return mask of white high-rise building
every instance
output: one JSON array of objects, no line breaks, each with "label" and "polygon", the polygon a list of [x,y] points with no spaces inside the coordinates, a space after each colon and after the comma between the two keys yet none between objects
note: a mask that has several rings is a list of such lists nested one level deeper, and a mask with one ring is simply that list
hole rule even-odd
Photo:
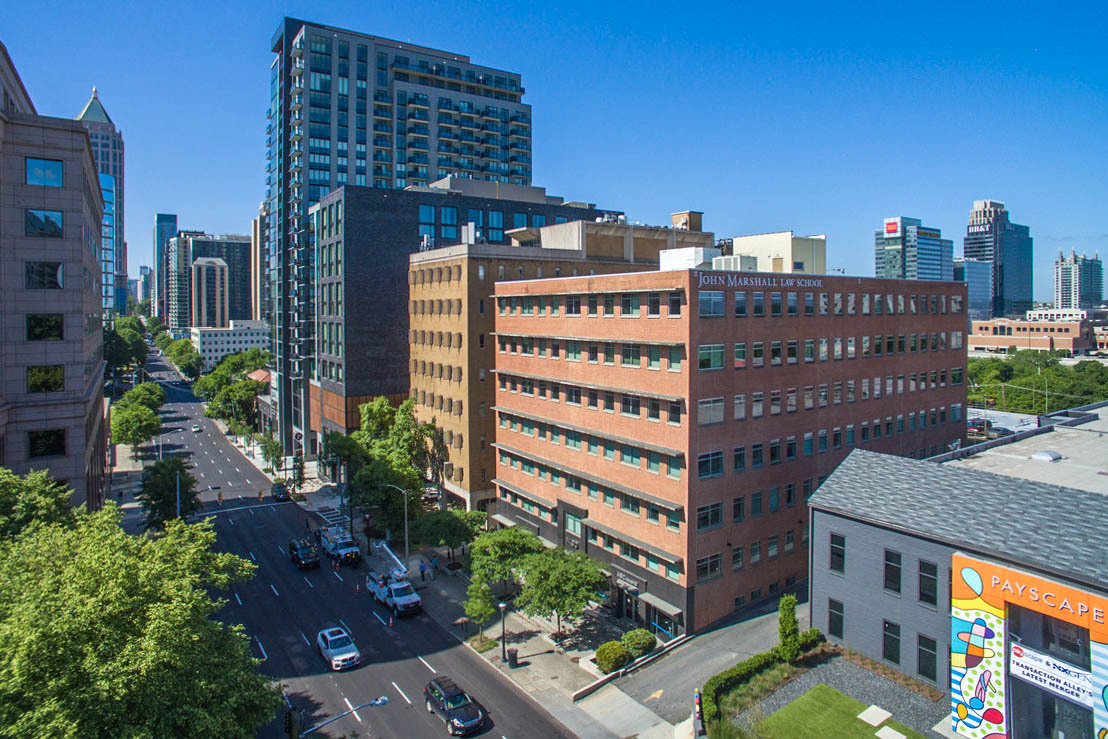
[{"label": "white high-rise building", "polygon": [[1054,266],[1054,306],[1058,309],[1070,309],[1093,308],[1101,305],[1103,298],[1103,266],[1098,254],[1091,258],[1079,256],[1073,251],[1068,258],[1060,252]]}]

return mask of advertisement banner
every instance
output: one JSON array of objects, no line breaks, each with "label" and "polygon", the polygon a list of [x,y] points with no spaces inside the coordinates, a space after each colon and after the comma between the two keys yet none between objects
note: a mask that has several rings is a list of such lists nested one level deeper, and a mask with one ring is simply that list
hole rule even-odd
[{"label": "advertisement banner", "polygon": [[1086,671],[1048,655],[1019,644],[1012,643],[1010,650],[1009,674],[1046,690],[1056,695],[1089,709],[1093,708],[1096,697],[1092,674]]}]

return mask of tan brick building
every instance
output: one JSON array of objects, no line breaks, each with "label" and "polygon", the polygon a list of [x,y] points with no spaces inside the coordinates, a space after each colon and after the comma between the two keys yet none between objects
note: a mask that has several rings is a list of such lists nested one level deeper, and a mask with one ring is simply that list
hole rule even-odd
[{"label": "tan brick building", "polygon": [[701,214],[690,211],[673,215],[675,224],[683,218],[692,230],[630,225],[624,223],[577,221],[538,228],[523,228],[508,232],[514,245],[464,244],[411,254],[409,276],[410,364],[411,392],[420,419],[433,420],[442,430],[450,453],[446,489],[471,508],[485,509],[494,496],[495,455],[491,445],[494,434],[494,341],[492,337],[494,314],[492,295],[495,284],[502,281],[657,270],[660,251],[669,248],[713,246],[714,234],[701,232]]},{"label": "tan brick building", "polygon": [[1096,350],[1097,343],[1094,334],[1092,322],[1087,320],[1024,320],[1001,318],[985,321],[972,321],[968,345],[969,350],[1004,351],[1013,348],[1017,350],[1066,351],[1071,356],[1081,355]]},{"label": "tan brick building", "polygon": [[746,605],[772,596],[807,574],[807,497],[854,447],[923,458],[964,441],[966,288],[963,283],[693,270],[680,270],[497,283],[495,401],[486,411],[495,414],[497,522],[530,527],[551,544],[587,552],[610,573],[610,597],[616,613],[642,622],[648,628],[668,635],[700,630]]}]

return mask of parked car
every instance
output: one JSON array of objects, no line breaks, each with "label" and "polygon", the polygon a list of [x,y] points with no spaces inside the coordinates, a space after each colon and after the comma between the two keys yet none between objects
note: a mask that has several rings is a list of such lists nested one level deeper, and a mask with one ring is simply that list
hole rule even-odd
[{"label": "parked car", "polygon": [[330,665],[332,670],[336,671],[356,666],[360,663],[361,659],[360,653],[350,635],[341,627],[332,627],[319,631],[317,637],[317,646],[321,654]]},{"label": "parked car", "polygon": [[434,714],[444,721],[449,735],[464,735],[479,731],[483,726],[486,714],[482,708],[450,678],[445,676],[438,676],[429,681],[424,690],[425,703],[428,713]]},{"label": "parked car", "polygon": [[195,423],[191,425],[191,431],[193,432],[197,432],[197,433],[201,431],[201,426]]},{"label": "parked car", "polygon": [[271,495],[274,500],[279,501],[285,501],[290,500],[290,495],[285,483],[278,482],[271,485]]},{"label": "parked car", "polygon": [[990,431],[990,435],[997,438],[1012,435],[1015,433],[1013,430],[1005,427],[997,426],[993,426]]},{"label": "parked car", "polygon": [[314,568],[318,568],[320,564],[319,552],[313,541],[307,538],[289,540],[288,549],[291,562],[301,569]]}]

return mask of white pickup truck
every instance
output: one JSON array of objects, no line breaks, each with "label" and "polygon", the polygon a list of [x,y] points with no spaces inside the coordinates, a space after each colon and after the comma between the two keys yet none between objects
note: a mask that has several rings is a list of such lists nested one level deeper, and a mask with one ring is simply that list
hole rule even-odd
[{"label": "white pickup truck", "polygon": [[362,555],[360,549],[343,527],[334,526],[323,528],[320,533],[320,542],[322,550],[334,560],[342,564],[357,565]]},{"label": "white pickup truck", "polygon": [[394,615],[411,614],[420,612],[422,608],[421,599],[407,578],[407,574],[398,569],[385,574],[380,574],[373,571],[369,572],[368,581],[370,590],[377,601],[391,609]]}]

